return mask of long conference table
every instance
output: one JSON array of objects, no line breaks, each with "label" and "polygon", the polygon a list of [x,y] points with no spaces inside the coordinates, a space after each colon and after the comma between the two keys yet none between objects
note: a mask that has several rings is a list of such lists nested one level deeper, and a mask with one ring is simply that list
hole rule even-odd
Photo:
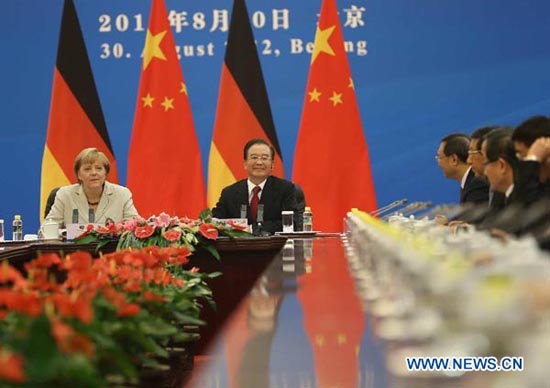
[{"label": "long conference table", "polygon": [[192,388],[251,388],[260,387],[283,388],[387,388],[463,387],[467,388],[490,387],[506,388],[527,386],[524,372],[468,371],[462,373],[420,372],[407,370],[404,354],[414,342],[380,340],[380,320],[369,313],[368,302],[361,291],[360,270],[346,258],[346,245],[340,236],[318,237],[312,238],[290,239],[258,279],[251,290],[239,303],[203,354],[195,359],[195,365],[182,386]]},{"label": "long conference table", "polygon": [[373,335],[372,324],[366,316],[355,292],[354,283],[349,271],[340,237],[290,239],[257,281],[252,289],[241,302],[205,353],[203,361],[197,362],[185,385],[191,387],[383,387],[389,386],[385,368],[383,345]]},{"label": "long conference table", "polygon": [[[428,373],[406,373],[404,359],[395,364],[394,351],[408,344],[381,341],[377,335],[378,320],[367,313],[366,302],[357,289],[357,271],[348,265],[344,245],[340,236],[331,235],[311,238],[275,239],[262,249],[260,239],[251,250],[249,242],[240,248],[232,244],[222,249],[222,262],[198,261],[205,271],[218,269],[226,274],[213,283],[214,299],[225,300],[217,312],[205,311],[206,331],[201,333],[203,338],[196,348],[194,368],[182,370],[175,386],[204,388],[305,387],[341,388],[352,387],[414,387],[513,387],[512,374],[522,372],[468,372],[459,376],[436,377]],[[20,244],[6,245],[2,256],[7,260],[25,247]],[[38,245],[32,249],[43,251],[57,248]]]}]

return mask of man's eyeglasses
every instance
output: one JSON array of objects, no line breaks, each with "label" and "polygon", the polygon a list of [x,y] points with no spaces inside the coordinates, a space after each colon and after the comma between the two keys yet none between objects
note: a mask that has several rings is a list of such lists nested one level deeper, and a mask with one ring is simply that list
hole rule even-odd
[{"label": "man's eyeglasses", "polygon": [[253,154],[248,157],[248,159],[252,161],[256,161],[260,160],[263,161],[267,161],[271,160],[271,156],[269,155],[257,155]]},{"label": "man's eyeglasses", "polygon": [[435,160],[439,160],[445,158],[447,158],[451,155],[435,155]]}]

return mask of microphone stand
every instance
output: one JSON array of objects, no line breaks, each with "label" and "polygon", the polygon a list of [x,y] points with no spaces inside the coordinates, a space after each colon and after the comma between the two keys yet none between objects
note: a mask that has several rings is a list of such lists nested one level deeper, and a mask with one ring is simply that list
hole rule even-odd
[{"label": "microphone stand", "polygon": [[407,197],[403,199],[394,201],[389,204],[388,204],[369,213],[370,215],[375,216],[380,216],[380,215],[398,207],[402,206],[408,202],[408,201]]},{"label": "microphone stand", "polygon": [[394,212],[383,217],[384,218],[382,219],[387,221],[390,216],[398,213],[405,217],[410,215],[420,210],[426,209],[432,206],[432,202],[413,202],[408,205],[403,208],[402,208],[400,212]]},{"label": "microphone stand", "polygon": [[416,202],[412,203],[408,206],[401,212],[404,216],[408,216],[413,214],[419,211],[419,210],[423,210],[428,208],[432,206],[432,202],[426,201],[428,202]]},{"label": "microphone stand", "polygon": [[254,236],[264,236],[268,233],[264,231],[263,230],[262,226],[263,222],[264,204],[258,204],[257,216],[255,224],[252,225],[252,232]]}]

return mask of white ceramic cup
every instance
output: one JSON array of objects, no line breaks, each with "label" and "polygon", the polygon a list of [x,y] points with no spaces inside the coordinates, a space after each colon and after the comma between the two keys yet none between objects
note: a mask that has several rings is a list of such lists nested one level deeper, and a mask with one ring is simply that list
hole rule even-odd
[{"label": "white ceramic cup", "polygon": [[41,234],[43,239],[58,239],[59,237],[59,224],[55,221],[51,220],[47,220],[42,224],[41,229]]}]

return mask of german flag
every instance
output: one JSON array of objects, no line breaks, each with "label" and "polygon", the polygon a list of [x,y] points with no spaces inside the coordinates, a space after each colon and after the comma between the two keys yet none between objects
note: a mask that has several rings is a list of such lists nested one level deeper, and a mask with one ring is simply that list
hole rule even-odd
[{"label": "german flag", "polygon": [[87,147],[96,147],[109,158],[111,165],[108,181],[117,183],[118,179],[116,164],[99,99],[82,33],[73,0],[65,0],[62,18],[56,65],[54,72],[51,103],[45,148],[42,162],[40,215],[42,219],[47,197],[53,188],[77,182],[73,171],[74,159],[81,150]]},{"label": "german flag", "polygon": [[225,56],[221,76],[217,109],[209,158],[208,187],[208,207],[214,207],[224,187],[246,177],[246,173],[243,166],[242,150],[246,142],[252,138],[262,138],[271,143],[276,152],[273,174],[284,178],[284,170],[279,143],[276,134],[266,88],[245,2],[244,0],[234,0]]}]

